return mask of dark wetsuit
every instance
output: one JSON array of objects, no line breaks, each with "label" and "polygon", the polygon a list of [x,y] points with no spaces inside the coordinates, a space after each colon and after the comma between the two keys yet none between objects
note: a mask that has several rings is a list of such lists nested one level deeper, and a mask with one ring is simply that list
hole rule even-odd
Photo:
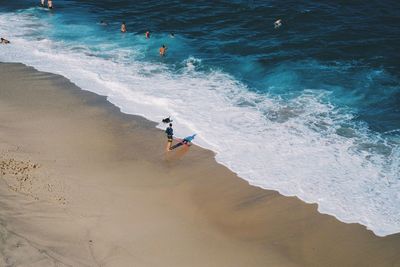
[{"label": "dark wetsuit", "polygon": [[168,141],[168,142],[172,142],[173,140],[173,131],[172,127],[168,127],[165,131],[167,135]]}]

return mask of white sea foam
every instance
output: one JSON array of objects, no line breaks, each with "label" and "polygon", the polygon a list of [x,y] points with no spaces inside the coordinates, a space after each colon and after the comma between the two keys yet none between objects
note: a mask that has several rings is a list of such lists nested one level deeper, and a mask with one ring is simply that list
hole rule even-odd
[{"label": "white sea foam", "polygon": [[[184,136],[197,132],[196,143],[216,152],[216,159],[253,185],[276,190],[287,196],[297,196],[306,202],[318,203],[320,212],[330,214],[345,222],[355,222],[363,224],[380,236],[400,232],[400,150],[399,145],[390,145],[378,136],[359,126],[353,126],[351,138],[337,134],[344,123],[351,125],[351,115],[321,101],[328,92],[321,90],[309,89],[296,98],[286,101],[251,92],[242,84],[229,75],[218,71],[206,73],[196,71],[196,66],[202,62],[192,56],[185,61],[187,69],[179,74],[169,71],[167,65],[135,61],[126,61],[126,56],[130,57],[130,51],[116,49],[105,58],[95,56],[84,46],[75,48],[53,40],[28,40],[22,35],[40,30],[36,25],[34,30],[25,24],[34,18],[21,15],[0,14],[0,32],[7,33],[13,44],[0,48],[0,61],[25,63],[40,70],[63,75],[83,89],[107,96],[108,100],[119,107],[126,113],[140,115],[157,122],[169,114],[174,119],[177,135]],[[379,145],[388,148],[389,153],[380,153]],[[20,30],[14,34],[12,28],[19,26]]]}]

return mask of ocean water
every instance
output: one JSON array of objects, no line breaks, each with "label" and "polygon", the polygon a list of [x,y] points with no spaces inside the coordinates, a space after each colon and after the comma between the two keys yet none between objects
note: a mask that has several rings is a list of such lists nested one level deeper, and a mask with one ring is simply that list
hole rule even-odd
[{"label": "ocean water", "polygon": [[[0,46],[0,62],[21,62],[43,71],[61,74],[83,89],[104,95],[125,113],[137,114],[157,122],[168,116],[173,117],[176,136],[197,133],[195,143],[216,152],[216,160],[229,168],[251,184],[267,189],[274,189],[287,196],[296,196],[309,203],[317,203],[320,212],[333,215],[343,222],[363,224],[377,235],[383,236],[400,232],[400,53],[400,1],[284,1],[164,1],[56,0],[52,11],[39,7],[35,1],[27,0],[10,1],[0,0],[0,36],[10,39],[12,45]],[[168,46],[167,57],[160,58],[157,50],[163,43]],[[128,34],[119,33],[121,21],[127,21]],[[284,24],[275,30],[273,22],[280,18]],[[146,39],[144,34],[149,29],[152,38]],[[107,21],[107,26],[99,24],[101,20]]]}]

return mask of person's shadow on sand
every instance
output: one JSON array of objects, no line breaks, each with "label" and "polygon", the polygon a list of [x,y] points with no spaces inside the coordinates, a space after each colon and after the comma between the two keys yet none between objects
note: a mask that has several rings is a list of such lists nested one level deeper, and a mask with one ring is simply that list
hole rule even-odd
[{"label": "person's shadow on sand", "polygon": [[173,161],[180,160],[189,150],[189,146],[187,145],[185,145],[181,148],[176,150],[178,151],[174,152],[174,150],[170,151],[165,153],[165,160],[169,161]]}]

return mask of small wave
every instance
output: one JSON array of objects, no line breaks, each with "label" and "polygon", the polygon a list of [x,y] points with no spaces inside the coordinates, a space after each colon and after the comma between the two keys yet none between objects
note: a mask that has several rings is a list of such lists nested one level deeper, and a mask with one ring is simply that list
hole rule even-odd
[{"label": "small wave", "polygon": [[200,67],[201,63],[201,59],[197,59],[197,58],[191,56],[185,60],[184,61],[184,65],[185,65],[187,70],[190,71],[194,71]]},{"label": "small wave", "polygon": [[384,132],[384,134],[391,134],[400,133],[400,129],[395,129],[393,130],[392,130]]}]

